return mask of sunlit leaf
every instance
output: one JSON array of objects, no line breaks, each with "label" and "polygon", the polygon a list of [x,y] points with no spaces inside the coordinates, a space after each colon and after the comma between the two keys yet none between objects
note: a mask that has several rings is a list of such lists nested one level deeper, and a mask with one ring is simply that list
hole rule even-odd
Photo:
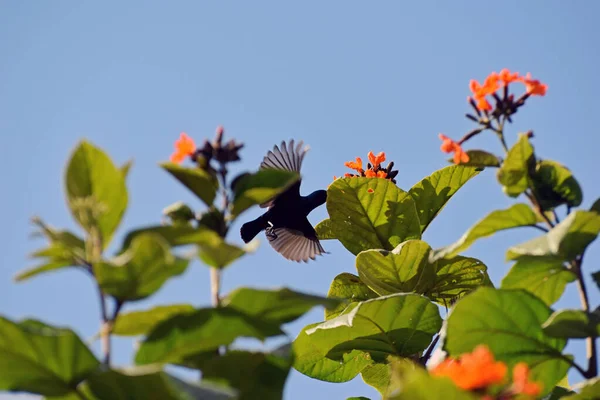
[{"label": "sunlit leaf", "polygon": [[216,196],[218,185],[218,181],[216,177],[208,172],[197,167],[192,168],[183,166],[170,162],[160,163],[160,165],[163,169],[168,172],[187,188],[208,206],[211,206]]},{"label": "sunlit leaf", "polygon": [[328,218],[319,223],[315,226],[315,230],[317,234],[317,237],[321,240],[327,240],[336,239],[335,235],[332,228],[331,220]]},{"label": "sunlit leaf", "polygon": [[568,339],[569,338],[579,338],[596,337],[600,336],[600,313],[596,311],[592,313],[587,313],[581,310],[560,310],[553,313],[542,326],[545,333],[549,336]]},{"label": "sunlit leaf", "polygon": [[579,384],[575,385],[573,389],[577,390],[580,392],[563,398],[563,399],[568,400],[597,400],[600,392],[600,377],[596,377],[585,381]]},{"label": "sunlit leaf", "polygon": [[504,289],[523,289],[529,291],[550,306],[560,299],[565,289],[566,285],[576,279],[575,274],[564,266],[562,261],[551,258],[535,257],[525,257],[517,261],[502,281],[501,287]]},{"label": "sunlit leaf", "polygon": [[551,314],[550,308],[538,298],[523,290],[497,290],[489,288],[480,288],[458,301],[448,319],[444,349],[453,357],[472,351],[477,345],[486,344],[496,358],[511,367],[520,362],[526,362],[531,370],[530,380],[543,383],[545,393],[549,392],[565,375],[571,364],[571,357],[561,353],[565,345],[565,340],[549,337],[543,331],[541,326]]},{"label": "sunlit leaf", "polygon": [[558,260],[567,261],[573,260],[576,256],[582,253],[589,244],[595,240],[600,230],[600,214],[590,211],[578,211],[573,212],[546,234],[519,245],[510,248],[507,253],[507,259],[510,260],[518,259],[525,256],[548,257],[552,257]]},{"label": "sunlit leaf", "polygon": [[472,178],[480,173],[482,169],[477,167],[458,165],[452,165],[441,169],[426,177],[412,187],[409,192],[415,203],[420,224],[420,229],[423,233],[429,225],[450,199],[462,186]]},{"label": "sunlit leaf", "polygon": [[539,220],[537,216],[531,209],[531,207],[525,204],[520,203],[514,205],[507,209],[494,211],[476,223],[456,242],[448,246],[433,251],[432,259],[435,260],[442,258],[455,256],[467,249],[478,239],[490,236],[499,231],[518,227],[531,226],[535,226]]},{"label": "sunlit leaf", "polygon": [[175,305],[157,306],[147,310],[143,310],[120,313],[114,324],[112,333],[116,335],[127,336],[134,336],[143,335],[147,333],[154,327],[161,322],[175,315],[179,314],[188,313],[194,311],[193,305],[185,304],[173,304]]},{"label": "sunlit leaf", "polygon": [[247,209],[255,205],[265,203],[284,191],[299,180],[300,176],[296,172],[272,169],[264,169],[252,174],[246,175],[239,179],[234,188],[234,197],[231,211],[233,216],[237,216]]},{"label": "sunlit leaf", "polygon": [[481,286],[493,286],[487,272],[487,267],[478,259],[460,256],[439,260],[434,263],[436,269],[435,280],[432,287],[424,294],[432,300],[447,307],[454,302],[475,289]]},{"label": "sunlit leaf", "polygon": [[349,273],[341,273],[335,277],[330,286],[327,296],[329,298],[345,300],[332,309],[325,309],[325,319],[328,320],[336,317],[350,307],[355,306],[358,302],[371,299],[378,297],[378,295],[362,282],[359,277]]},{"label": "sunlit leaf", "polygon": [[97,227],[101,233],[103,247],[107,247],[114,232],[117,228],[124,214],[128,201],[128,197],[124,174],[111,160],[108,155],[99,148],[84,140],[80,142],[73,152],[66,169],[65,181],[67,198],[72,214],[82,227],[88,232]]},{"label": "sunlit leaf", "polygon": [[100,364],[91,352],[72,330],[68,329],[51,327],[38,321],[28,320],[16,323],[0,316],[0,372],[0,390],[23,391],[49,396],[60,396],[67,395],[76,388],[78,384],[92,373]]},{"label": "sunlit leaf", "polygon": [[397,245],[406,240],[420,238],[420,230],[414,202],[410,195],[400,189],[388,179],[354,177],[337,179],[328,187],[327,204],[327,209],[329,213],[333,235],[353,254],[357,254],[364,250],[375,249],[393,250]]},{"label": "sunlit leaf", "polygon": [[529,178],[528,176],[531,164],[535,162],[533,148],[530,143],[526,134],[520,133],[519,139],[509,151],[507,156],[497,174],[498,181],[503,185],[503,189],[506,194],[512,197],[516,197],[526,190],[529,185]]},{"label": "sunlit leaf", "polygon": [[263,290],[243,287],[236,290],[223,299],[222,304],[238,310],[247,314],[278,325],[291,322],[300,317],[314,307],[320,305],[331,308],[339,304],[338,300],[298,292],[285,288],[274,290]]},{"label": "sunlit leaf", "polygon": [[[465,166],[486,167],[500,167],[501,159],[497,156],[493,154],[483,150],[467,150],[466,153],[469,157],[469,161],[465,163],[459,164]],[[451,163],[454,163],[454,159],[450,158],[448,161]]]}]

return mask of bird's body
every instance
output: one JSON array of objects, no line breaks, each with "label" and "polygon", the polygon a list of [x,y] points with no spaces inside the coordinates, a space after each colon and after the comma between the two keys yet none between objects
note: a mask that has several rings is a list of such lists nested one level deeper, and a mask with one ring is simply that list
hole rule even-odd
[{"label": "bird's body", "polygon": [[[325,252],[318,239],[315,230],[307,219],[308,213],[326,202],[326,190],[318,190],[307,196],[300,196],[300,180],[272,200],[260,206],[269,207],[267,211],[255,220],[245,223],[241,229],[241,237],[246,243],[253,239],[260,231],[265,230],[267,238],[272,247],[286,258],[295,261],[302,261],[306,262]],[[277,146],[266,155],[261,165],[261,169],[279,169],[300,172],[301,164],[307,149],[302,147],[302,141],[295,148],[293,139],[288,145],[282,141],[281,149]]]}]

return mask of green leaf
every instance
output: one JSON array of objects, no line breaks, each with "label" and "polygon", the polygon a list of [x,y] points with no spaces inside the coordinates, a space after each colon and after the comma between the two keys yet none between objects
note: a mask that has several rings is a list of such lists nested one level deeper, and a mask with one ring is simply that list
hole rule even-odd
[{"label": "green leaf", "polygon": [[327,296],[329,298],[346,300],[333,309],[325,309],[325,319],[328,320],[336,317],[346,310],[348,310],[356,305],[358,302],[371,299],[378,297],[378,295],[362,282],[359,277],[349,273],[341,273],[335,277],[330,286]]},{"label": "green leaf", "polygon": [[369,250],[361,252],[356,258],[356,265],[360,279],[378,294],[383,295],[406,292],[425,293],[433,286],[435,279],[435,267],[429,263],[428,258],[431,248],[426,242],[419,240],[409,240],[398,245],[393,251],[377,250]]},{"label": "green leaf", "polygon": [[66,170],[66,194],[71,211],[74,217],[85,230],[89,232],[96,227],[100,230],[103,247],[107,247],[114,232],[120,223],[126,209],[128,201],[128,196],[123,173],[111,160],[107,154],[97,147],[86,141],[81,141],[74,151],[68,163]]},{"label": "green leaf", "polygon": [[600,198],[598,198],[592,205],[590,208],[590,211],[594,211],[595,212],[600,213]]},{"label": "green leaf", "polygon": [[[486,151],[480,150],[467,150],[466,152],[469,157],[469,161],[466,163],[459,164],[465,166],[486,167],[500,167],[501,159],[497,156],[493,154]],[[447,161],[451,162],[449,163],[454,163],[453,157]]]},{"label": "green leaf", "polygon": [[141,344],[134,361],[139,364],[179,362],[187,356],[209,350],[215,349],[222,345],[227,345],[233,342],[237,337],[251,337],[263,340],[268,337],[279,335],[283,333],[277,326],[249,316],[244,313],[228,307],[214,308],[199,309],[195,312],[176,315],[159,323],[149,334]]},{"label": "green leaf", "polygon": [[328,187],[327,204],[327,209],[330,216],[332,233],[351,252],[356,255],[364,250],[375,249],[393,250],[397,245],[408,239],[420,239],[419,221],[417,216],[414,202],[411,196],[400,189],[390,180],[373,178],[354,177],[337,179]]},{"label": "green leaf", "polygon": [[565,340],[553,338],[546,335],[541,328],[542,323],[546,321],[551,312],[550,308],[538,298],[523,290],[497,290],[489,288],[479,288],[457,303],[447,322],[447,332],[443,348],[453,357],[472,351],[476,346],[482,344],[487,345],[497,360],[505,362],[511,369],[517,362],[526,362],[531,369],[531,380],[543,383],[545,393],[549,392],[565,375],[571,364],[571,358],[561,353],[565,345]]},{"label": "green leaf", "polygon": [[375,388],[382,396],[382,398],[385,398],[390,388],[392,369],[391,365],[387,363],[379,363],[375,364],[368,365],[361,371],[361,375],[364,382],[369,385]]},{"label": "green leaf", "polygon": [[252,206],[265,203],[284,191],[291,186],[299,181],[300,177],[297,173],[289,171],[272,169],[264,169],[252,174],[246,175],[239,179],[234,188],[234,197],[232,205],[232,215],[236,217]]},{"label": "green leaf", "polygon": [[128,232],[123,243],[123,251],[130,247],[131,243],[137,236],[151,233],[160,235],[167,241],[170,246],[178,246],[194,244],[198,243],[205,234],[203,228],[198,229],[189,225],[157,225],[155,226],[149,226]]},{"label": "green leaf", "polygon": [[535,162],[534,152],[526,134],[521,133],[517,142],[509,151],[505,160],[501,167],[498,171],[497,176],[499,183],[503,185],[504,192],[511,197],[516,197],[526,190],[529,185],[529,178],[528,176],[531,164]]},{"label": "green leaf", "polygon": [[535,226],[539,220],[537,216],[528,205],[520,203],[514,205],[507,209],[494,211],[489,214],[475,224],[456,242],[448,246],[433,251],[432,260],[436,260],[442,258],[455,256],[467,249],[478,239],[490,236],[499,231],[518,227],[531,226]]},{"label": "green leaf", "polygon": [[600,395],[600,376],[592,379],[585,381],[575,386],[574,389],[579,390],[579,393],[568,396],[563,398],[566,400],[597,400]]},{"label": "green leaf", "polygon": [[38,321],[28,320],[16,323],[0,316],[0,384],[0,390],[19,391],[25,391],[47,396],[61,396],[67,394],[76,388],[78,384],[94,371],[100,364],[91,352],[72,330],[68,329],[51,327]]},{"label": "green leaf", "polygon": [[123,336],[133,336],[144,335],[154,328],[159,323],[175,315],[193,312],[195,308],[188,304],[172,304],[174,305],[158,306],[154,307],[148,310],[133,311],[125,313],[120,313],[114,324],[112,334]]},{"label": "green leaf", "polygon": [[187,188],[208,206],[211,206],[216,196],[218,185],[217,177],[200,168],[189,168],[170,162],[165,162],[160,164],[163,169],[168,172]]},{"label": "green leaf", "polygon": [[121,173],[122,173],[124,178],[126,179],[128,176],[130,170],[133,165],[133,161],[134,160],[130,159],[120,167]]},{"label": "green leaf", "polygon": [[247,249],[252,248],[247,246],[244,248],[231,244],[227,243],[220,235],[213,231],[208,229],[203,229],[197,240],[199,251],[199,256],[202,261],[209,266],[221,269],[226,267],[239,258],[246,254]]},{"label": "green leaf", "polygon": [[295,355],[294,364],[294,368],[299,372],[310,377],[324,381],[337,383],[346,382],[351,380],[368,365],[373,362],[369,354],[356,350],[350,351],[342,355],[342,361],[334,360],[327,357],[327,346],[323,346],[321,342],[315,341],[305,332],[319,325],[319,323],[314,323],[307,326],[301,331],[293,343],[293,351]]},{"label": "green leaf", "polygon": [[168,243],[161,237],[155,234],[144,234],[136,237],[128,250],[110,263],[104,262],[98,263],[93,266],[94,273],[99,285],[105,293],[110,295],[122,302],[140,300],[149,296],[161,288],[164,283],[170,278],[182,274],[187,268],[189,260],[173,256],[170,251]]},{"label": "green leaf", "polygon": [[544,160],[537,163],[535,170],[531,177],[532,181],[533,190],[543,210],[551,209],[565,203],[571,207],[575,207],[581,204],[583,196],[581,188],[577,181],[573,176],[569,169],[556,162],[548,160]]},{"label": "green leaf", "polygon": [[482,169],[475,167],[459,165],[452,165],[441,169],[426,177],[412,187],[409,192],[415,202],[419,220],[421,233],[424,232],[429,225],[450,199],[462,186],[472,178],[480,173]]},{"label": "green leaf", "polygon": [[179,201],[168,206],[163,209],[163,215],[167,216],[170,220],[172,224],[176,226],[181,225],[188,225],[189,221],[194,220],[195,216],[194,212],[191,207],[184,203]]},{"label": "green leaf", "polygon": [[362,396],[358,396],[360,397],[350,397],[345,400],[370,400],[372,399]]},{"label": "green leaf", "polygon": [[525,257],[517,261],[502,281],[501,286],[504,289],[523,289],[529,291],[550,306],[560,299],[565,289],[566,285],[576,279],[575,274],[564,266],[562,261],[556,260],[551,258],[535,257]]},{"label": "green leaf", "polygon": [[448,306],[480,286],[493,286],[487,272],[487,267],[478,259],[460,256],[458,256],[448,259],[441,259],[434,263],[436,270],[436,275],[434,285],[424,294],[432,300],[447,307]]},{"label": "green leaf", "polygon": [[16,282],[20,282],[43,273],[54,271],[68,267],[72,266],[72,263],[68,260],[58,260],[56,261],[48,261],[41,264],[37,266],[23,270],[17,273],[14,278]]},{"label": "green leaf", "polygon": [[292,322],[303,315],[315,306],[321,305],[328,308],[336,307],[339,303],[338,300],[321,297],[298,292],[285,288],[274,290],[263,290],[243,287],[236,290],[223,299],[222,304],[240,311],[246,314],[277,325]]},{"label": "green leaf", "polygon": [[292,358],[288,356],[282,356],[266,353],[242,351],[228,351],[225,355],[218,357],[213,357],[202,367],[202,379],[217,383],[224,384],[237,390],[239,394],[238,400],[252,400],[256,399],[273,400],[279,400],[283,398],[283,389],[292,364]]},{"label": "green leaf", "polygon": [[555,400],[564,399],[568,398],[567,395],[575,394],[575,393],[567,388],[559,386],[555,386],[552,391],[552,392],[547,395],[547,396],[542,399],[545,400]]},{"label": "green leaf", "polygon": [[325,219],[319,223],[315,226],[315,230],[320,241],[321,240],[326,240],[337,239],[334,233],[331,221],[330,219]]},{"label": "green leaf", "polygon": [[591,211],[578,211],[573,212],[546,234],[519,245],[510,248],[507,253],[507,259],[510,260],[518,259],[525,256],[548,257],[553,257],[558,260],[566,261],[570,261],[583,252],[588,245],[595,240],[600,230],[600,215]]},{"label": "green leaf", "polygon": [[104,399],[119,400],[142,399],[181,400],[197,399],[216,400],[236,399],[234,391],[214,386],[204,385],[190,384],[154,368],[137,368],[120,371],[106,370],[94,375],[85,382],[83,393],[88,397],[100,400]]},{"label": "green leaf", "polygon": [[553,313],[542,326],[543,330],[548,336],[568,339],[569,338],[579,338],[596,337],[600,336],[600,316],[598,311],[591,313],[587,313],[581,310],[561,310]]}]

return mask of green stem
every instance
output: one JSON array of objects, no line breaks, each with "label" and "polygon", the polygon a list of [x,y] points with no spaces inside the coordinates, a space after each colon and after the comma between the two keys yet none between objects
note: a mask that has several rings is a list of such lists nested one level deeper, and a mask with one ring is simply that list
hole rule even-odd
[{"label": "green stem", "polygon": [[219,307],[221,302],[220,295],[221,270],[217,268],[212,267],[210,270],[211,294],[211,302],[214,307]]},{"label": "green stem", "polygon": [[[576,274],[579,294],[583,310],[588,314],[591,310],[587,290],[582,270],[583,254],[577,260],[572,263],[572,268]],[[588,362],[588,368],[583,375],[588,379],[595,378],[598,374],[598,368],[597,349],[595,337],[591,337],[586,338],[586,350]]]}]

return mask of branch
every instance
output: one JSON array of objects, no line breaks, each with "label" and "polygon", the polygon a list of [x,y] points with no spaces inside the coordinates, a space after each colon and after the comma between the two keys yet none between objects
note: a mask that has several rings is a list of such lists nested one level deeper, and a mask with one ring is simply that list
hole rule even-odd
[{"label": "branch", "polygon": [[212,267],[210,270],[211,297],[211,302],[214,307],[219,307],[221,302],[220,295],[220,290],[221,270],[217,268]]},{"label": "branch", "polygon": [[425,366],[432,354],[434,349],[436,346],[440,338],[440,334],[438,333],[426,351],[426,352],[419,360],[422,365]]},{"label": "branch", "polygon": [[[572,266],[576,274],[579,294],[581,302],[584,312],[589,313],[590,311],[590,307],[589,300],[582,270],[583,253],[579,258],[572,263]],[[596,377],[598,374],[598,363],[596,342],[595,338],[590,336],[591,337],[586,338],[586,348],[588,363],[587,371],[584,371],[584,376],[588,379]]]}]

